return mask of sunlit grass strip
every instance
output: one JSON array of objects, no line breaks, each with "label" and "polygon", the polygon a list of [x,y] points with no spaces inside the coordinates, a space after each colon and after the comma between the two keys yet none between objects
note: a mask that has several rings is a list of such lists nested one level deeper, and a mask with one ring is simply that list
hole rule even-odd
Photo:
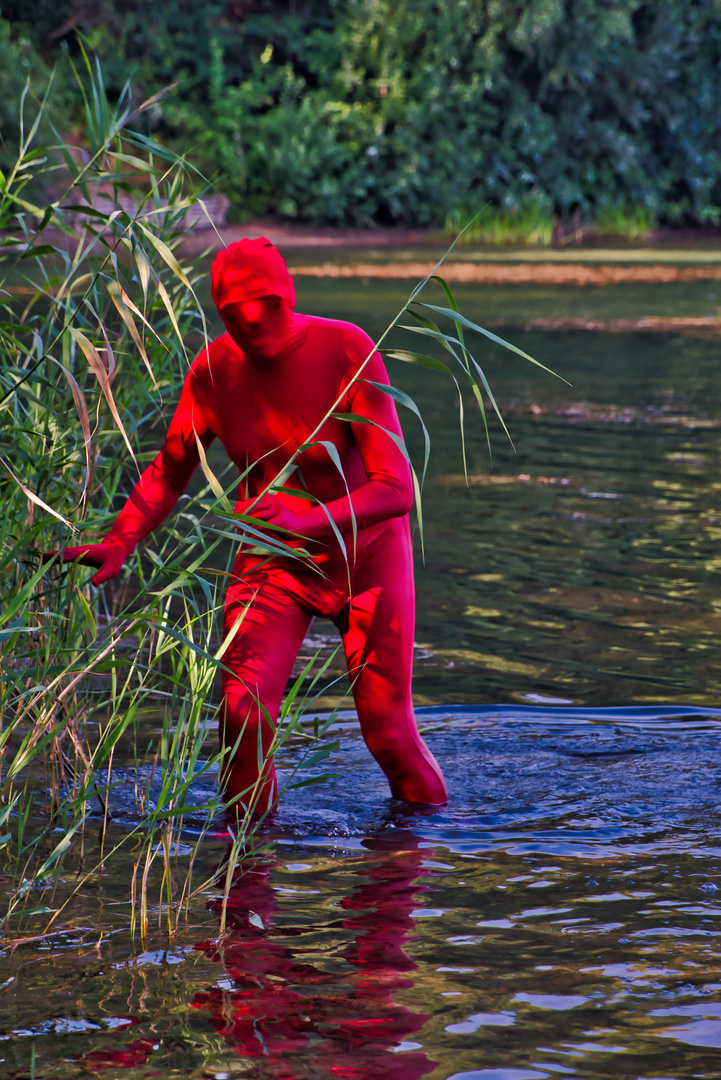
[{"label": "sunlit grass strip", "polygon": [[[483,251],[474,262],[455,260],[445,263],[443,270],[444,279],[451,285],[515,285],[524,284],[602,286],[626,283],[663,283],[721,279],[721,251],[692,250],[688,251],[645,248],[641,250],[592,249],[544,252],[542,259],[534,252],[508,252],[501,254]],[[397,281],[417,280],[427,274],[432,264],[397,259],[391,250],[386,262],[345,264],[332,263],[293,266],[293,276],[329,279],[363,279]]]}]

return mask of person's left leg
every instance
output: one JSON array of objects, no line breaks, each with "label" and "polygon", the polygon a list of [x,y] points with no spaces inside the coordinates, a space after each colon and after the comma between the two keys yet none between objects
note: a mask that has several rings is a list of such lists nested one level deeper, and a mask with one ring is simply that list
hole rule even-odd
[{"label": "person's left leg", "polygon": [[447,802],[447,791],[440,768],[418,731],[411,698],[415,603],[411,542],[405,519],[393,519],[359,556],[353,571],[353,593],[347,613],[347,625],[341,627],[352,689],[363,736],[370,751],[387,777],[393,796],[410,802],[441,804]]}]

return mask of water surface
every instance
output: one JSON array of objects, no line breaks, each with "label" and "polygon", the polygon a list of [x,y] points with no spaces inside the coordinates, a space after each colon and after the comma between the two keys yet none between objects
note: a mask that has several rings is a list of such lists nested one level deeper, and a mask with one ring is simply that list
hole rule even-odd
[{"label": "water surface", "polygon": [[[71,1077],[90,1075],[302,1077],[502,1077],[716,1077],[721,1037],[720,945],[721,819],[718,808],[721,760],[721,711],[644,708],[616,710],[489,706],[423,709],[420,720],[448,778],[451,801],[446,809],[412,808],[391,801],[350,716],[339,722],[340,747],[327,764],[336,775],[321,785],[287,793],[263,835],[276,841],[274,852],[237,874],[229,897],[227,934],[219,938],[220,892],[209,888],[194,902],[172,945],[155,925],[146,949],[128,935],[127,877],[132,853],[118,860],[74,901],[57,936],[21,945],[3,958],[3,1075],[26,1076],[31,1045],[35,1045],[41,1075]],[[196,859],[196,876],[222,862],[228,839],[220,828]],[[132,768],[115,796],[116,832],[132,817]],[[182,881],[191,847],[181,847],[174,875]],[[151,878],[151,915],[159,910],[160,880]],[[195,789],[199,802],[213,787],[207,777]],[[73,887],[72,877],[62,882],[54,902]]]},{"label": "water surface", "polygon": [[[390,377],[415,397],[429,426],[433,446],[425,499],[425,567],[417,543],[418,661],[415,684],[418,703],[535,701],[538,694],[575,704],[608,705],[679,702],[712,705],[721,701],[719,680],[721,489],[718,440],[721,433],[721,375],[718,337],[644,333],[619,334],[526,332],[507,328],[503,334],[570,382],[570,387],[477,337],[475,343],[513,437],[515,453],[496,422],[491,428],[493,458],[490,462],[479,414],[467,394],[468,483],[463,474],[455,393],[439,376],[390,360]],[[721,287],[716,283],[596,288],[459,288],[456,292],[462,311],[483,324],[495,318],[635,318],[657,314],[710,315],[720,311]],[[342,311],[377,335],[407,297],[406,285],[301,281],[298,304],[323,314]],[[413,417],[405,413],[406,436],[420,460],[421,436]],[[424,339],[407,335],[404,344],[423,349]]]},{"label": "water surface", "polygon": [[[515,441],[515,455],[494,425],[492,465],[474,413],[468,435],[468,486],[463,475],[453,394],[436,379],[396,363],[390,374],[419,401],[432,433],[433,451],[426,491],[425,567],[419,553],[416,688],[420,722],[449,782],[448,808],[409,808],[388,798],[385,782],[365,751],[351,713],[336,725],[340,748],[316,769],[333,773],[324,783],[287,792],[264,832],[268,856],[238,873],[229,898],[227,933],[219,938],[219,889],[208,887],[192,901],[172,943],[165,934],[158,866],[150,874],[151,929],[146,948],[130,936],[129,884],[137,842],[75,893],[52,936],[32,941],[44,918],[27,916],[24,942],[4,951],[0,976],[0,1069],[9,1077],[28,1077],[34,1047],[36,1076],[220,1077],[499,1080],[617,1076],[655,1080],[717,1076],[721,1033],[721,694],[719,686],[721,483],[718,472],[721,394],[717,339],[686,335],[523,332],[508,336],[574,384],[566,386],[492,346],[479,348]],[[715,314],[721,294],[718,284],[584,290],[512,289],[457,290],[464,311],[476,318],[630,317],[659,314]],[[302,281],[299,308],[351,318],[377,333],[408,292],[405,285]],[[120,839],[134,821],[134,765],[127,747],[118,756],[111,834]],[[229,836],[220,826],[196,856],[193,877],[197,884],[225,858]],[[176,888],[185,880],[198,823],[190,822],[176,852]],[[69,871],[53,891],[38,892],[38,908],[53,908],[72,894],[76,880]],[[307,649],[332,647],[332,628],[318,621]],[[98,857],[99,818],[86,838],[87,867]],[[213,790],[213,776],[194,786],[199,806]],[[406,431],[416,453],[421,443],[411,420]],[[298,750],[291,747],[280,764],[287,773]]]}]

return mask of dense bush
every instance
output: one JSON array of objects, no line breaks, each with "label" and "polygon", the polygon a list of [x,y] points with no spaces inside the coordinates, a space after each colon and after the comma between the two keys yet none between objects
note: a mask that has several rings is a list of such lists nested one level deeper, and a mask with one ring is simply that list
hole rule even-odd
[{"label": "dense bush", "polygon": [[[17,159],[20,131],[19,122],[25,88],[30,78],[35,93],[41,95],[48,89],[50,73],[32,47],[30,39],[24,36],[11,37],[9,24],[0,18],[0,168],[4,171]],[[59,106],[55,117],[61,122],[66,119],[60,102],[55,102]],[[50,141],[48,125],[43,123],[43,135]],[[30,109],[30,124],[34,118],[36,112]],[[29,124],[24,127],[26,135]],[[55,97],[63,98],[61,93]]]},{"label": "dense bush", "polygon": [[163,135],[181,145],[199,144],[193,156],[228,191],[241,213],[334,224],[407,223],[435,225],[462,218],[489,200],[500,209],[503,221],[578,217],[610,223],[666,221],[718,222],[721,212],[721,134],[716,103],[721,97],[721,6],[718,0],[387,0],[209,0],[104,0],[38,0],[30,27],[24,0],[10,0],[1,8],[16,40],[29,37],[47,61],[64,41],[73,50],[80,31],[99,55],[118,92],[130,73],[137,88],[149,93],[172,81],[179,84],[150,118]]}]

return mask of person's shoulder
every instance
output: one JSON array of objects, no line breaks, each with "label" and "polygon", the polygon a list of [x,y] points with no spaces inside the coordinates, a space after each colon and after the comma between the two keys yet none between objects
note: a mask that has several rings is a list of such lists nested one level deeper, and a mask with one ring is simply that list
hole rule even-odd
[{"label": "person's shoulder", "polygon": [[317,333],[335,337],[338,343],[350,358],[356,359],[362,353],[361,359],[365,358],[375,345],[369,335],[359,326],[348,321],[314,316],[302,316],[307,322],[310,329]]},{"label": "person's shoulder", "polygon": [[200,350],[190,367],[188,378],[194,386],[201,387],[212,381],[213,377],[227,360],[240,351],[227,332],[209,341]]}]

